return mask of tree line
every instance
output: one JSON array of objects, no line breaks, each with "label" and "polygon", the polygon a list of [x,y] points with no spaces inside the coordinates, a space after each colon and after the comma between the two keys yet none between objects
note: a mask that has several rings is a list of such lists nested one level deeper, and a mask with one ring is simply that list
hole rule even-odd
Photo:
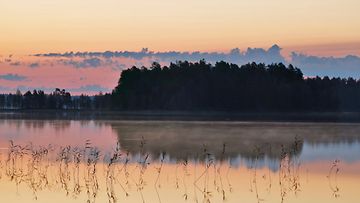
[{"label": "tree line", "polygon": [[92,96],[85,95],[83,94],[79,96],[71,96],[71,94],[64,89],[56,88],[52,93],[48,94],[41,90],[26,91],[23,95],[18,89],[15,94],[0,94],[0,109],[56,109],[60,110],[69,109],[74,109],[78,110],[87,109],[104,109],[109,108],[110,104],[110,94],[105,94],[99,93],[98,95]]},{"label": "tree line", "polygon": [[212,111],[267,112],[314,111],[360,111],[360,81],[352,78],[304,77],[301,70],[291,65],[287,66],[281,63],[267,65],[260,63],[250,63],[240,66],[222,61],[218,62],[213,65],[202,60],[198,62],[179,61],[168,66],[163,66],[155,62],[149,67],[135,67],[122,71],[118,84],[111,93],[101,94],[93,96],[71,96],[69,92],[59,89],[47,95],[41,90],[28,91],[24,95],[19,92],[14,94],[0,95],[0,108],[41,109],[94,109],[125,110],[149,110]]}]

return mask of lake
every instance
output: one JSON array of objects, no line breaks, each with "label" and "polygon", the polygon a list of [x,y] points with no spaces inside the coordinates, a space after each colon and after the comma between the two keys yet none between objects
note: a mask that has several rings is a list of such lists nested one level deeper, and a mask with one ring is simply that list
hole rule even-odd
[{"label": "lake", "polygon": [[151,202],[255,202],[328,202],[340,202],[355,203],[359,202],[360,174],[360,124],[354,123],[271,122],[201,121],[104,120],[50,120],[26,118],[28,119],[0,119],[0,189],[3,202]]}]

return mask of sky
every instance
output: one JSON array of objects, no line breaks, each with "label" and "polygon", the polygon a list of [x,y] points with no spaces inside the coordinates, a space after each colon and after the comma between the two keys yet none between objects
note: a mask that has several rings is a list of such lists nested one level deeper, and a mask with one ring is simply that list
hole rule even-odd
[{"label": "sky", "polygon": [[[276,58],[272,61],[265,57],[265,62],[277,62],[282,61],[299,66],[308,76],[323,75],[360,78],[360,16],[360,0],[354,0],[206,0],[102,0],[0,0],[0,92],[38,88],[50,90],[56,87],[66,88],[77,94],[83,92],[89,94],[93,94],[99,91],[110,91],[117,83],[121,70],[132,65],[145,65],[154,60],[166,63],[178,59],[196,59],[193,55],[176,55],[183,52],[218,53],[231,62],[245,62],[252,59],[264,60],[263,51],[271,58],[273,53],[266,53],[275,43],[280,47],[281,58],[275,53]],[[47,53],[85,52],[128,51],[132,53],[147,53],[146,57],[136,57],[124,54],[119,57],[108,57],[88,55],[76,56],[46,56]],[[235,59],[226,55],[239,48],[242,59]],[[151,54],[151,51],[163,53],[176,52],[172,58]],[[219,56],[207,60],[224,59]],[[256,56],[246,56],[246,53],[255,54]],[[248,47],[252,47],[249,53]]]}]

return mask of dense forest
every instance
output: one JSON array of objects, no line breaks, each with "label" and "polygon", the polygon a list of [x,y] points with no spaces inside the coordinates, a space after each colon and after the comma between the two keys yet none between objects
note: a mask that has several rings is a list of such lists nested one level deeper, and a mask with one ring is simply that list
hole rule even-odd
[{"label": "dense forest", "polygon": [[202,61],[192,63],[188,61],[172,63],[168,66],[162,66],[158,63],[153,63],[150,67],[132,68],[122,71],[118,84],[111,93],[95,95],[91,97],[83,95],[79,96],[72,96],[64,90],[56,89],[52,94],[46,94],[40,90],[29,91],[24,94],[17,92],[16,94],[0,95],[0,107],[4,108],[23,109],[94,109],[129,110],[180,110],[191,111],[195,110],[208,111],[269,112],[284,112],[315,111],[319,112],[330,111],[360,111],[360,81],[352,78],[304,77],[301,70],[290,65],[286,66],[282,63],[270,65],[251,63],[240,66],[221,61],[213,65]]}]

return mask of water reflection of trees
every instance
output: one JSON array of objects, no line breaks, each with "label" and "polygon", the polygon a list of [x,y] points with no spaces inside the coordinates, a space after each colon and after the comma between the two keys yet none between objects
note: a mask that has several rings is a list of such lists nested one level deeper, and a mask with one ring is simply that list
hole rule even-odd
[{"label": "water reflection of trees", "polygon": [[56,132],[63,132],[71,128],[87,127],[90,126],[100,128],[105,126],[107,127],[111,127],[106,122],[89,120],[80,120],[76,121],[70,120],[58,120],[54,119],[46,120],[31,120],[33,119],[28,120],[24,119],[25,120],[11,120],[13,119],[5,120],[1,120],[0,118],[0,127],[2,127],[5,129],[10,128],[8,129],[13,129],[31,131],[29,130],[38,131],[41,135],[41,131],[47,128],[48,129],[53,130]]},{"label": "water reflection of trees", "polygon": [[[338,143],[351,143],[360,141],[360,125],[344,124],[318,124],[296,123],[289,124],[285,123],[248,123],[214,122],[119,122],[117,123],[110,123],[114,131],[118,135],[118,139],[122,147],[134,154],[140,153],[137,147],[139,141],[144,137],[148,141],[144,149],[154,157],[160,157],[162,151],[166,151],[171,159],[178,160],[194,159],[196,154],[201,154],[202,146],[206,145],[211,151],[215,158],[219,160],[222,156],[233,159],[238,158],[239,155],[243,158],[251,160],[257,157],[253,153],[254,146],[258,147],[263,152],[262,158],[279,160],[283,148],[291,148],[295,137],[303,142],[298,143],[296,154],[292,153],[289,156],[299,155],[302,151],[304,141],[312,145]],[[222,154],[222,147],[225,143],[227,147],[226,154]]]},{"label": "water reflection of trees", "polygon": [[23,128],[27,130],[42,130],[47,127],[56,131],[63,131],[70,128],[72,123],[71,120],[1,120],[4,122],[0,122],[0,125],[4,125],[7,127],[12,128],[19,129]]}]

